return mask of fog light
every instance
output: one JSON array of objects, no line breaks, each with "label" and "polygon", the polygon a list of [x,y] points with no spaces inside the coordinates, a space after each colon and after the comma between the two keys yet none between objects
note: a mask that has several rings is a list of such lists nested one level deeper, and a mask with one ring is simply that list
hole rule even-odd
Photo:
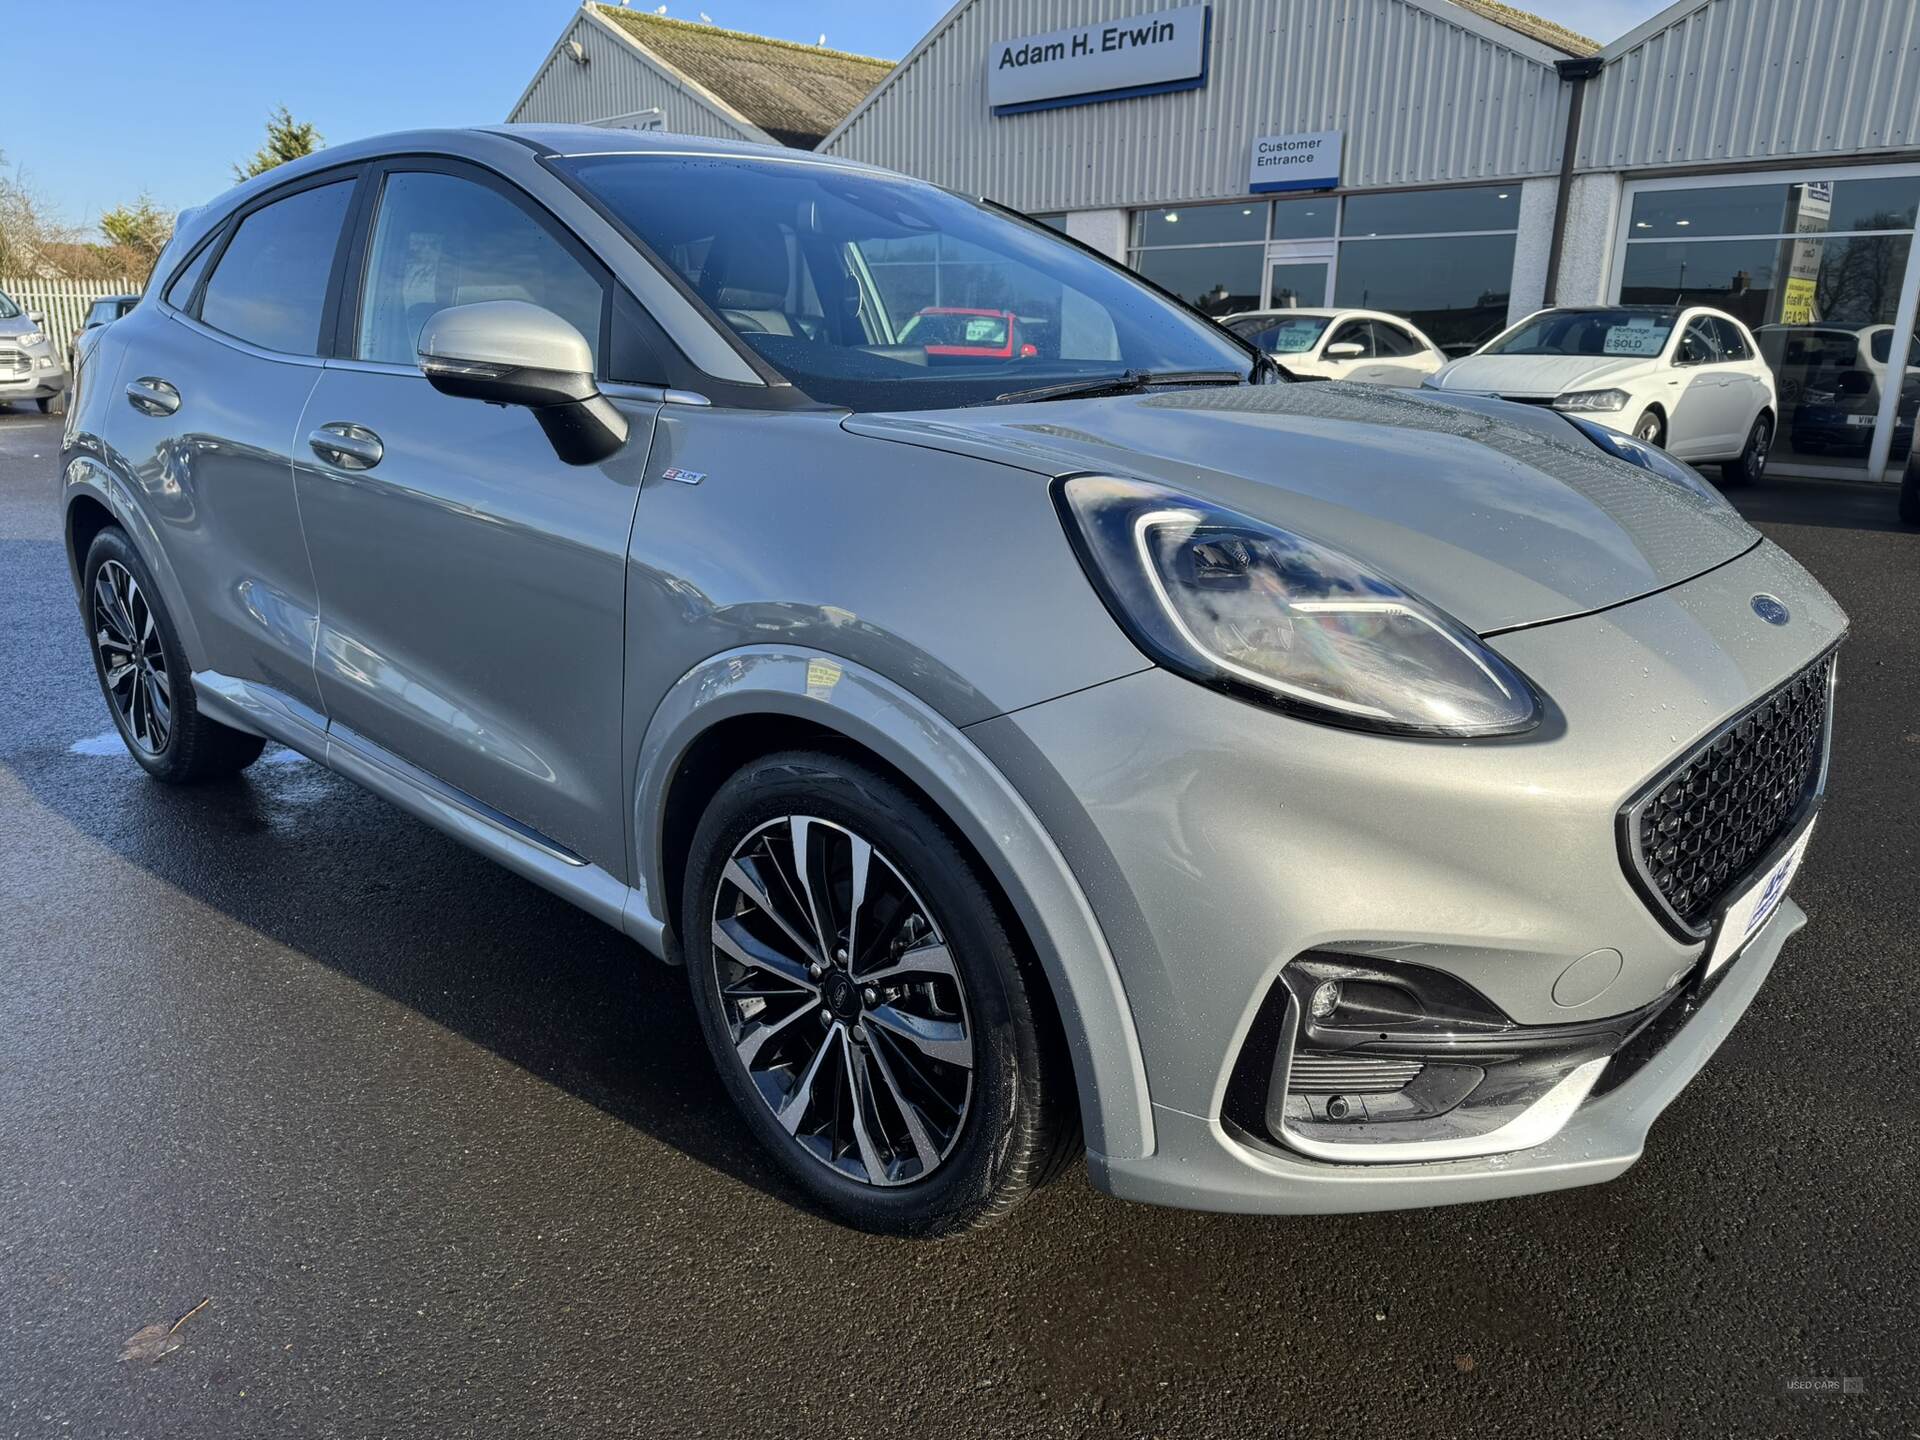
[{"label": "fog light", "polygon": [[1313,1018],[1323,1020],[1331,1016],[1338,1006],[1341,992],[1340,982],[1336,981],[1325,981],[1318,985],[1312,993],[1310,1001],[1310,1012]]}]

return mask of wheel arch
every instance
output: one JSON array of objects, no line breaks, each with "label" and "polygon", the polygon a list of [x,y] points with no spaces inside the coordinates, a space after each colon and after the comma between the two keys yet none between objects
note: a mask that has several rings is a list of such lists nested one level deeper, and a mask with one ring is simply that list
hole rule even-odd
[{"label": "wheel arch", "polygon": [[775,749],[821,745],[869,762],[927,801],[979,859],[1042,969],[1072,1063],[1087,1145],[1098,1154],[1144,1157],[1153,1152],[1153,1128],[1141,1050],[1121,977],[1093,911],[1064,857],[1021,796],[962,731],[886,678],[832,655],[782,647],[752,647],[712,657],[678,681],[656,708],[639,746],[633,790],[628,931],[665,954],[676,948],[671,934],[676,880],[683,877],[685,849],[707,795],[742,762]]},{"label": "wheel arch", "polygon": [[194,617],[157,533],[126,482],[95,455],[71,452],[64,465],[63,496],[63,532],[76,598],[81,595],[87,551],[101,530],[114,524],[123,530],[149,570],[192,671],[204,668],[204,652]]}]

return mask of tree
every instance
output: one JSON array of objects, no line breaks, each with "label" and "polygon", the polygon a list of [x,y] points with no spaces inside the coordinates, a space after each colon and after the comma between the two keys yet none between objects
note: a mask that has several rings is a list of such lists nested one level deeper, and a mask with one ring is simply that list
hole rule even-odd
[{"label": "tree", "polygon": [[[81,232],[54,219],[49,204],[29,182],[23,170],[15,170],[11,175],[0,169],[0,275],[26,276],[58,272],[58,267],[49,261],[46,248],[76,242]],[[0,167],[5,165],[4,156],[0,156]]]},{"label": "tree", "polygon": [[175,217],[157,207],[149,195],[143,191],[134,204],[120,206],[103,214],[99,223],[100,230],[112,245],[127,253],[138,277],[143,279],[148,275],[171,236]]},{"label": "tree", "polygon": [[296,122],[285,105],[280,105],[267,122],[267,142],[248,162],[234,167],[235,179],[243,181],[262,174],[287,161],[308,155],[323,147],[324,140],[312,122]]}]

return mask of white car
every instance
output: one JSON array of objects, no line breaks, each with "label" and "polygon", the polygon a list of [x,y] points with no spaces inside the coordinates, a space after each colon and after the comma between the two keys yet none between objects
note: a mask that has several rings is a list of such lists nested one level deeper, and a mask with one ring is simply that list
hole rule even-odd
[{"label": "white car", "polygon": [[1446,357],[1428,337],[1402,318],[1368,310],[1340,309],[1284,309],[1238,313],[1221,319],[1222,326],[1272,356],[1296,377],[1331,379],[1383,385],[1416,386],[1445,363]]},{"label": "white car", "polygon": [[1609,306],[1548,308],[1530,316],[1469,355],[1448,363],[1423,383],[1432,389],[1493,395],[1516,401],[1544,404],[1662,448],[1681,460],[1720,464],[1724,481],[1737,484],[1759,479],[1772,444],[1779,414],[1774,378],[1750,330],[1728,314],[1704,307]]}]

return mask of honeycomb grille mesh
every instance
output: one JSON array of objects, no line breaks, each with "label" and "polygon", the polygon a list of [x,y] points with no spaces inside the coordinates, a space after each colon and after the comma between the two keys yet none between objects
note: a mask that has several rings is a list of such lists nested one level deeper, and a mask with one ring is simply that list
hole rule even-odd
[{"label": "honeycomb grille mesh", "polygon": [[1818,780],[1834,657],[1829,654],[1772,693],[1688,758],[1632,810],[1629,817],[1643,879],[1688,926],[1698,927],[1787,829]]}]

